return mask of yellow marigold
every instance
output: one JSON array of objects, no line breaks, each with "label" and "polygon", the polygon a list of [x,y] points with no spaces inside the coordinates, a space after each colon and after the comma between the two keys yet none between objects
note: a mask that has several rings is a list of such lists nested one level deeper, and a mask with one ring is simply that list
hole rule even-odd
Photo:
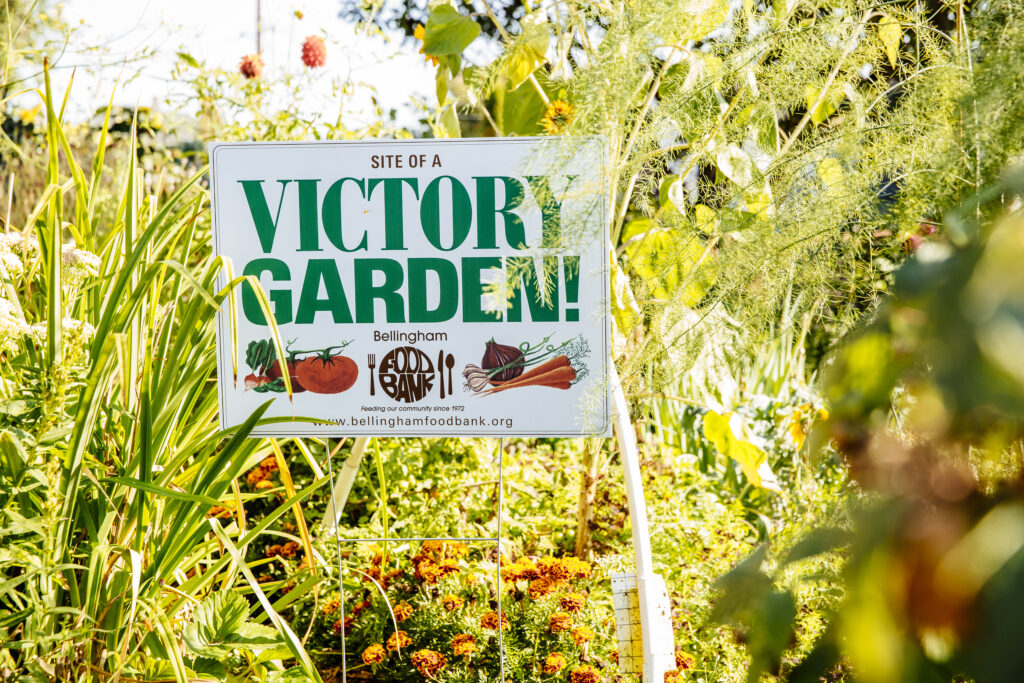
[{"label": "yellow marigold", "polygon": [[521,568],[521,577],[528,580],[534,580],[540,578],[541,574],[537,566],[530,560],[526,558],[522,558],[517,563]]},{"label": "yellow marigold", "polygon": [[561,608],[567,612],[575,614],[582,611],[586,603],[586,599],[582,594],[576,593],[568,593],[560,599]]},{"label": "yellow marigold", "polygon": [[682,670],[690,670],[694,668],[695,664],[695,658],[690,654],[678,649],[675,652],[675,661],[677,669]]},{"label": "yellow marigold", "polygon": [[356,616],[371,606],[370,601],[365,600],[356,604],[351,611],[353,616]]},{"label": "yellow marigold", "polygon": [[501,577],[504,582],[511,583],[523,578],[523,567],[517,563],[513,563],[502,567],[501,572]]},{"label": "yellow marigold", "polygon": [[567,557],[562,560],[562,565],[569,571],[571,579],[579,579],[588,577],[591,572],[591,568],[588,563],[575,557]]},{"label": "yellow marigold", "polygon": [[[498,613],[494,610],[483,615],[480,623],[481,627],[491,630],[498,630]],[[507,629],[509,625],[508,619],[503,612],[501,615],[501,625],[502,629]]]},{"label": "yellow marigold", "polygon": [[268,558],[277,556],[281,554],[282,546],[277,544],[272,544],[265,549],[265,554]]},{"label": "yellow marigold", "polygon": [[340,600],[335,598],[326,602],[322,608],[322,613],[325,615],[332,615],[336,613],[339,609],[341,605]]},{"label": "yellow marigold", "polygon": [[[423,41],[425,36],[425,28],[422,24],[418,24],[414,29],[414,37],[418,40]],[[425,47],[420,47],[419,53],[425,55],[425,61],[431,62],[435,66],[439,66],[439,59],[432,55],[427,55],[425,52]]]},{"label": "yellow marigold", "polygon": [[549,595],[555,590],[555,584],[548,579],[541,577],[530,582],[528,591],[531,598],[535,600],[540,599]]},{"label": "yellow marigold", "polygon": [[395,620],[400,623],[409,619],[412,615],[413,609],[407,602],[402,602],[395,606],[393,609]]},{"label": "yellow marigold", "polygon": [[571,615],[563,612],[552,614],[549,620],[549,629],[554,633],[565,631],[571,628],[572,622]]},{"label": "yellow marigold", "polygon": [[450,612],[460,609],[464,606],[464,600],[458,596],[449,594],[442,598],[442,603],[445,609]]},{"label": "yellow marigold", "polygon": [[294,541],[290,541],[281,546],[280,554],[284,557],[289,558],[294,558],[302,546],[299,543]]},{"label": "yellow marigold", "polygon": [[277,460],[275,456],[269,456],[260,463],[259,467],[269,474],[278,471],[279,467]]},{"label": "yellow marigold", "polygon": [[664,683],[683,683],[683,679],[682,674],[680,670],[676,669],[676,670],[667,671],[664,675]]},{"label": "yellow marigold", "polygon": [[435,584],[442,576],[442,571],[436,564],[429,560],[422,560],[416,564],[415,576],[419,581],[429,584]]},{"label": "yellow marigold", "polygon": [[572,105],[564,100],[554,100],[548,106],[542,121],[544,129],[549,135],[556,135],[562,133],[572,122],[575,116],[575,111]]},{"label": "yellow marigold", "polygon": [[452,652],[457,656],[464,656],[469,655],[476,651],[476,640],[474,636],[470,634],[462,633],[456,635],[451,642]]},{"label": "yellow marigold", "polygon": [[363,652],[361,656],[363,663],[367,665],[379,664],[384,661],[387,655],[384,647],[380,644],[373,644],[366,648]]},{"label": "yellow marigold", "polygon": [[543,672],[546,674],[554,674],[559,672],[567,666],[567,659],[560,653],[555,652],[548,655],[545,660],[543,666]]},{"label": "yellow marigold", "polygon": [[344,626],[341,619],[339,619],[334,622],[332,627],[335,634],[340,634],[343,627],[346,635],[350,632],[351,627],[354,620],[354,616],[346,616],[344,620]]},{"label": "yellow marigold", "polygon": [[540,571],[541,575],[557,583],[568,580],[571,576],[570,570],[566,566],[563,561],[555,558],[543,558],[538,563],[538,567]]},{"label": "yellow marigold", "polygon": [[412,642],[408,635],[405,631],[397,631],[390,636],[387,642],[387,649],[390,651],[395,651],[401,648],[409,646]]},{"label": "yellow marigold", "polygon": [[255,490],[264,490],[271,489],[275,486],[272,482],[266,479],[263,479],[256,482],[254,486]]},{"label": "yellow marigold", "polygon": [[456,560],[452,559],[445,559],[438,565],[438,569],[442,578],[446,577],[452,574],[461,572]]},{"label": "yellow marigold", "polygon": [[588,665],[582,665],[572,670],[570,677],[570,683],[600,683],[601,679],[596,669]]},{"label": "yellow marigold", "polygon": [[447,660],[443,654],[439,652],[425,649],[412,653],[411,662],[424,677],[432,678],[438,673],[445,668],[447,664]]},{"label": "yellow marigold", "polygon": [[260,467],[256,467],[247,474],[246,479],[247,482],[250,486],[254,486],[268,477],[267,473]]},{"label": "yellow marigold", "polygon": [[581,646],[593,639],[595,635],[591,629],[585,626],[581,626],[572,630],[571,633],[573,639],[577,646]]}]

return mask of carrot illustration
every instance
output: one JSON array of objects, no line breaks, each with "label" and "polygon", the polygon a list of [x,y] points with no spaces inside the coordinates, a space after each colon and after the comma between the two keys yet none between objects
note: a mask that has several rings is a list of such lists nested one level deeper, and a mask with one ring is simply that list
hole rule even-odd
[{"label": "carrot illustration", "polygon": [[525,372],[518,377],[503,382],[491,381],[495,386],[506,386],[510,384],[517,384],[545,374],[560,367],[567,367],[571,365],[566,355],[559,355]]},{"label": "carrot illustration", "polygon": [[[568,389],[570,384],[576,377],[576,372],[566,360],[564,364],[560,364],[553,369],[541,374],[525,373],[520,377],[488,390],[482,393],[489,394],[497,393],[507,389],[531,386],[547,386]],[[532,375],[527,378],[527,374]]]}]

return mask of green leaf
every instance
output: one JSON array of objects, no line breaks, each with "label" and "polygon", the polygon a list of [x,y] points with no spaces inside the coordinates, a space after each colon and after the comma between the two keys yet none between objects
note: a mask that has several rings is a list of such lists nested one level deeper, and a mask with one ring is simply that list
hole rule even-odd
[{"label": "green leaf", "polygon": [[765,452],[746,438],[746,429],[739,415],[731,413],[722,415],[710,410],[704,417],[703,426],[705,435],[720,453],[736,461],[750,482],[758,487],[781,493],[777,480],[768,463]]},{"label": "green leaf", "polygon": [[812,108],[819,97],[820,90],[812,84],[805,85],[805,99],[807,108],[811,113],[811,121],[817,125],[823,124],[837,110],[834,104],[829,101],[828,97],[824,97],[817,107]]},{"label": "green leaf", "polygon": [[884,15],[878,24],[878,36],[883,46],[885,53],[892,68],[896,68],[899,57],[899,51],[903,33],[900,22],[894,18],[888,15]]},{"label": "green leaf", "polygon": [[480,26],[472,19],[459,13],[456,9],[448,5],[440,5],[431,10],[425,30],[423,50],[426,55],[439,56],[453,54],[460,54],[481,32]]},{"label": "green leaf", "polygon": [[461,130],[458,117],[454,105],[446,108],[442,114],[441,120],[441,124],[446,137],[453,138],[457,138],[461,137]]},{"label": "green leaf", "polygon": [[521,21],[523,32],[511,50],[502,72],[508,79],[513,89],[518,87],[526,81],[540,66],[546,62],[546,55],[550,41],[550,33],[546,19],[543,13],[537,12],[524,17]]},{"label": "green leaf", "polygon": [[187,625],[183,634],[186,645],[194,653],[203,657],[216,658],[227,654],[236,647],[237,633],[245,623],[249,608],[248,602],[235,591],[225,591],[215,592],[205,598],[196,609],[193,622]]},{"label": "green leaf", "polygon": [[177,52],[177,56],[180,60],[184,62],[189,66],[193,68],[200,68],[200,64],[189,54],[185,52]]},{"label": "green leaf", "polygon": [[740,187],[745,189],[752,187],[755,177],[758,173],[752,158],[735,144],[730,144],[717,148],[716,153],[716,164],[721,172]]},{"label": "green leaf", "polygon": [[809,534],[798,542],[790,551],[784,560],[784,564],[790,563],[815,556],[844,547],[852,540],[851,534],[845,530],[836,528],[824,527],[812,530]]}]

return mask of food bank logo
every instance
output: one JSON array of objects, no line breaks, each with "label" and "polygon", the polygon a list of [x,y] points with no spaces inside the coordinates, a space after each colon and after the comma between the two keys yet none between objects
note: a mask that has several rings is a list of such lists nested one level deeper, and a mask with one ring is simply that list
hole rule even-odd
[{"label": "food bank logo", "polygon": [[[375,379],[385,395],[399,402],[413,403],[421,400],[429,394],[437,383],[441,399],[451,396],[452,390],[451,370],[454,365],[454,356],[440,351],[435,364],[427,353],[413,346],[402,346],[393,349],[383,356],[378,367],[376,354],[369,355],[367,361],[370,372],[370,396],[375,395],[376,389]],[[445,370],[449,373],[446,379]]]}]

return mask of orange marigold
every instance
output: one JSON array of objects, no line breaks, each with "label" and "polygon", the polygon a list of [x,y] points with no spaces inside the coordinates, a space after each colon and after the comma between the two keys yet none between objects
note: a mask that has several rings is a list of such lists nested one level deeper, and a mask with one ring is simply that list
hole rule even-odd
[{"label": "orange marigold", "polygon": [[438,565],[438,569],[442,578],[461,571],[456,560],[452,559],[445,559]]},{"label": "orange marigold", "polygon": [[396,622],[402,623],[411,617],[413,610],[412,606],[406,602],[402,602],[394,607],[393,611]]},{"label": "orange marigold", "polygon": [[554,558],[543,558],[537,562],[541,575],[555,582],[561,582],[569,579],[571,575],[569,570],[561,560]]},{"label": "orange marigold", "polygon": [[666,671],[664,675],[664,683],[683,683],[683,679],[681,671],[678,669],[674,669],[676,670]]},{"label": "orange marigold", "polygon": [[574,629],[571,632],[572,637],[577,646],[581,646],[594,638],[595,634],[591,629],[585,626],[581,626]]},{"label": "orange marigold", "polygon": [[266,490],[274,487],[274,483],[266,479],[258,480],[254,486],[255,490]]},{"label": "orange marigold", "polygon": [[536,600],[550,595],[556,588],[555,584],[548,579],[543,577],[535,579],[530,582],[528,591],[531,598]]},{"label": "orange marigold", "polygon": [[335,598],[326,602],[322,608],[322,613],[325,615],[332,615],[338,612],[340,608],[341,604],[339,599]]},{"label": "orange marigold", "polygon": [[416,578],[422,582],[429,584],[435,584],[442,577],[442,571],[436,564],[429,560],[425,559],[416,564],[415,574]]},{"label": "orange marigold", "polygon": [[365,600],[358,603],[353,607],[352,611],[352,615],[356,616],[371,606],[370,601]]},{"label": "orange marigold", "polygon": [[380,644],[373,644],[366,648],[363,652],[361,656],[363,663],[367,665],[379,664],[385,660],[387,655],[384,647]]},{"label": "orange marigold", "polygon": [[518,562],[521,568],[521,572],[522,578],[529,580],[534,580],[540,578],[541,575],[539,570],[536,565],[530,560],[526,558],[522,558]]},{"label": "orange marigold", "polygon": [[326,61],[326,46],[323,38],[315,35],[311,35],[306,37],[302,45],[301,52],[301,58],[304,65],[311,68],[315,68],[322,67]]},{"label": "orange marigold", "polygon": [[260,463],[259,467],[269,474],[275,472],[279,470],[279,466],[277,460],[275,456],[269,456]]},{"label": "orange marigold", "polygon": [[451,646],[453,653],[457,656],[463,656],[471,654],[476,651],[476,640],[474,636],[470,634],[462,633],[456,635],[451,642]]},{"label": "orange marigold", "polygon": [[560,653],[555,652],[548,655],[545,660],[543,666],[543,672],[546,674],[554,674],[559,672],[567,666],[567,659]]},{"label": "orange marigold", "polygon": [[695,658],[690,654],[678,649],[675,652],[675,661],[677,669],[682,670],[689,670],[694,668],[695,664]]},{"label": "orange marigold", "polygon": [[570,683],[600,683],[601,679],[596,669],[588,665],[582,665],[572,670],[570,677]]},{"label": "orange marigold", "polygon": [[570,573],[571,579],[579,579],[588,577],[591,572],[591,568],[588,563],[575,557],[570,556],[562,560],[562,564]]},{"label": "orange marigold", "polygon": [[504,582],[511,583],[523,578],[523,567],[518,563],[512,563],[502,567],[501,572],[501,577]]},{"label": "orange marigold", "polygon": [[294,558],[302,546],[299,543],[294,541],[290,541],[281,546],[280,554],[284,557],[289,558]]},{"label": "orange marigold", "polygon": [[570,613],[576,614],[582,611],[585,605],[586,601],[585,597],[581,594],[577,593],[569,593],[562,597],[560,602],[562,609]]},{"label": "orange marigold", "polygon": [[[491,630],[498,630],[498,613],[494,610],[483,615],[480,623],[481,627]],[[509,623],[505,613],[501,613],[501,629],[508,629]]]},{"label": "orange marigold", "polygon": [[387,642],[387,649],[390,651],[395,651],[401,648],[409,646],[412,642],[408,635],[405,631],[397,631],[390,636]]},{"label": "orange marigold", "polygon": [[450,612],[460,609],[464,606],[464,599],[458,596],[449,594],[442,598],[442,603],[445,609]]},{"label": "orange marigold", "polygon": [[572,621],[571,615],[563,612],[552,614],[549,620],[549,628],[551,632],[556,633],[565,631],[571,629]]},{"label": "orange marigold", "polygon": [[[354,618],[353,616],[346,616],[344,620],[344,630],[346,635],[349,634]],[[332,627],[334,634],[340,634],[343,628],[341,619],[337,619],[333,624]]]},{"label": "orange marigold", "polygon": [[240,62],[239,69],[240,73],[247,79],[259,78],[262,72],[264,65],[262,58],[259,54],[244,55]]},{"label": "orange marigold", "polygon": [[424,677],[432,678],[438,673],[445,668],[447,664],[447,660],[443,654],[439,652],[425,649],[414,652],[411,658],[411,662]]}]

